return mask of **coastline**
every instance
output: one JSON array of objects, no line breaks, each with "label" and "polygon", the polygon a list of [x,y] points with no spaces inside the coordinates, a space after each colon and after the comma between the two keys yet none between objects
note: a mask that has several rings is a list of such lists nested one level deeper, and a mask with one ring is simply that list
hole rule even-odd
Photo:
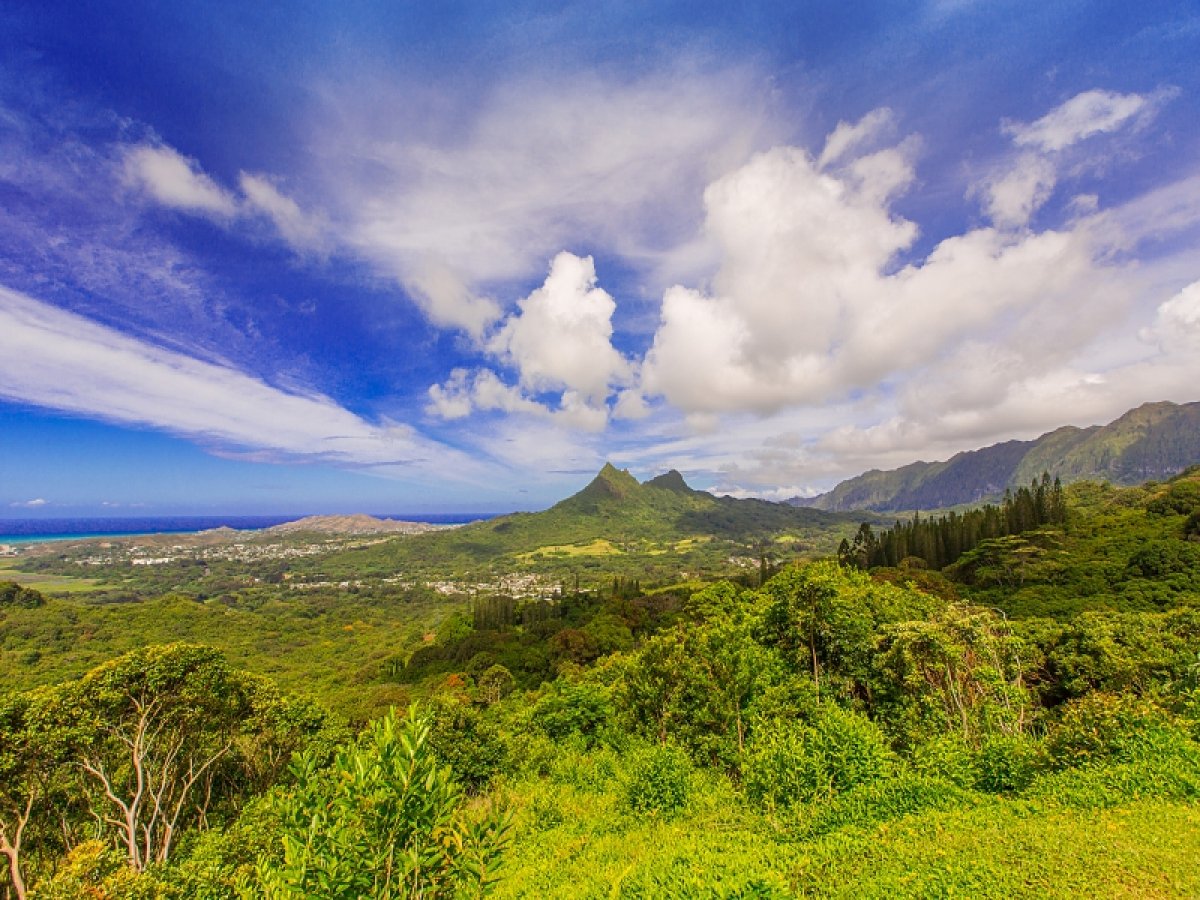
[{"label": "coastline", "polygon": [[[281,516],[185,516],[46,519],[0,519],[0,555],[14,552],[21,548],[44,543],[104,539],[123,539],[164,535],[188,536],[223,528],[244,532],[258,532],[305,518],[301,515]],[[488,514],[389,514],[375,517],[387,520],[443,525],[456,525],[493,517]]]}]

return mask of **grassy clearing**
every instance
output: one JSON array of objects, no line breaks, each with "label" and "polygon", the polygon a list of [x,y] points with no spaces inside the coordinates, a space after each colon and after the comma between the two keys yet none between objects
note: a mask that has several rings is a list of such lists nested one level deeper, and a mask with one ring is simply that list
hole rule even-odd
[{"label": "grassy clearing", "polygon": [[1105,810],[1084,810],[979,796],[967,807],[921,813],[867,827],[848,827],[812,840],[797,839],[795,828],[749,809],[726,779],[703,774],[687,810],[677,818],[635,815],[624,805],[616,782],[593,787],[543,780],[513,785],[508,795],[516,810],[517,844],[510,853],[496,896],[504,898],[704,897],[931,898],[1179,898],[1200,896],[1200,804],[1160,800],[1140,801]]},{"label": "grassy clearing", "polygon": [[75,593],[92,591],[104,586],[100,580],[91,578],[80,578],[68,576],[20,572],[13,568],[14,560],[0,561],[0,581],[10,581],[39,590],[44,593]]},{"label": "grassy clearing", "polygon": [[539,556],[567,558],[578,557],[598,557],[619,555],[623,552],[610,541],[606,539],[596,539],[585,544],[547,545],[526,553],[516,554],[515,558],[524,562],[528,562]]}]

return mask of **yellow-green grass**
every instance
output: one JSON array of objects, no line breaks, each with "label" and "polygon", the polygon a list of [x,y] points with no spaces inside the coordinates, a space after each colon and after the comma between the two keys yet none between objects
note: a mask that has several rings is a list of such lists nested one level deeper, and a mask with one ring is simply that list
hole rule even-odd
[{"label": "yellow-green grass", "polygon": [[516,555],[517,560],[529,561],[537,556],[548,557],[574,557],[619,555],[623,552],[610,541],[606,539],[596,539],[588,543],[582,544],[548,545],[539,547],[535,550]]},{"label": "yellow-green grass", "polygon": [[745,806],[730,787],[708,784],[686,814],[674,819],[632,815],[613,791],[596,792],[544,781],[516,787],[511,797],[516,807],[517,841],[508,854],[497,898],[709,897],[938,898],[1162,898],[1200,897],[1200,805],[1174,801],[1142,801],[1106,810],[1083,810],[990,798],[973,807],[922,813],[864,828],[849,827],[810,841],[798,840],[790,831]]},{"label": "yellow-green grass", "polygon": [[15,560],[1,560],[0,565],[0,581],[11,581],[47,593],[87,592],[97,589],[103,584],[97,579],[35,573],[29,573],[18,571],[13,568]]}]

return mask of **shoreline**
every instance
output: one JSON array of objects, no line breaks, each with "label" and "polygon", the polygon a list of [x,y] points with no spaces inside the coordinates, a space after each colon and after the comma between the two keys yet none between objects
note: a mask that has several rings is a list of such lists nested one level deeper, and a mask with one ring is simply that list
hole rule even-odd
[{"label": "shoreline", "polygon": [[[193,536],[220,529],[225,529],[254,534],[302,520],[309,516],[164,516],[160,517],[74,519],[0,519],[0,555],[10,555],[24,548],[40,544],[92,540],[115,540],[160,536]],[[493,514],[421,514],[401,515],[389,514],[372,517],[387,521],[450,526],[491,518]],[[87,526],[94,523],[95,531]]]}]

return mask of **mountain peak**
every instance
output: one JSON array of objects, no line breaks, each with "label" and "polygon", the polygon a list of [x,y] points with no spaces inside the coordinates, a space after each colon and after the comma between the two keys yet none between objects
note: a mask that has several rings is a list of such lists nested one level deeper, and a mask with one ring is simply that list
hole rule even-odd
[{"label": "mountain peak", "polygon": [[645,482],[644,486],[681,493],[694,493],[681,474],[676,469],[672,469],[667,472],[659,475]]},{"label": "mountain peak", "polygon": [[606,462],[594,479],[579,493],[589,496],[608,496],[622,499],[639,489],[640,485],[634,477],[626,470],[617,469],[611,462]]}]

